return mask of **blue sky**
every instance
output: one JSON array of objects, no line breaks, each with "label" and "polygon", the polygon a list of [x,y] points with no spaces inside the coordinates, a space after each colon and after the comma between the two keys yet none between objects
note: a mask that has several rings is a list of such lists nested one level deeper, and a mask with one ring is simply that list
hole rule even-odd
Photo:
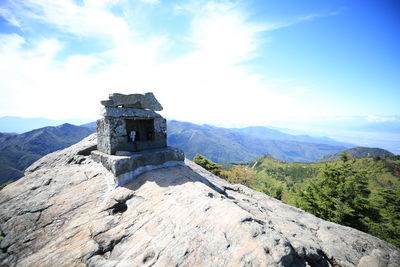
[{"label": "blue sky", "polygon": [[379,121],[398,120],[400,92],[400,8],[396,1],[339,1],[295,1],[284,0],[237,1],[87,0],[76,1],[70,0],[8,0],[0,2],[0,70],[2,74],[1,83],[0,116],[45,117],[53,119],[78,118],[98,118],[99,102],[112,92],[131,93],[153,91],[164,107],[163,115],[179,120],[228,126],[237,125],[267,125],[276,122],[301,122],[336,120],[340,118],[360,118]]}]

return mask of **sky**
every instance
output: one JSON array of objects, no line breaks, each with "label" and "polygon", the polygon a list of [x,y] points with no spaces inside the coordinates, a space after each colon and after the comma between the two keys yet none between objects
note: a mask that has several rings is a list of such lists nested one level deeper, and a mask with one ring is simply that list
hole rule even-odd
[{"label": "sky", "polygon": [[53,119],[82,118],[93,120],[99,117],[100,100],[107,99],[109,93],[138,93],[153,92],[164,108],[161,115],[178,120],[226,126],[269,125],[278,122],[286,126],[295,123],[323,122],[340,118],[378,122],[400,120],[400,3],[388,0],[328,0],[324,1],[264,0],[221,1],[105,0],[0,0],[0,116],[43,117]]}]

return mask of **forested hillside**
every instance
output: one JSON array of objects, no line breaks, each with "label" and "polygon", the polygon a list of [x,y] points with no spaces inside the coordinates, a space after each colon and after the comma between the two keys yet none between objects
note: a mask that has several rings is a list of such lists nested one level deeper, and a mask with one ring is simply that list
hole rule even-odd
[{"label": "forested hillside", "polygon": [[384,149],[378,148],[360,147],[356,147],[354,148],[348,149],[336,154],[324,156],[319,161],[323,162],[328,161],[332,161],[339,160],[340,158],[340,153],[345,153],[352,158],[375,157],[388,156],[393,156],[394,154]]},{"label": "forested hillside", "polygon": [[289,163],[278,160],[268,155],[257,158],[247,166],[234,166],[227,171],[221,171],[220,176],[234,183],[240,183],[279,199],[289,204],[303,209],[321,218],[362,230],[394,244],[400,248],[400,156],[372,157],[353,159],[346,154],[342,154],[342,159],[334,162],[318,163]]}]

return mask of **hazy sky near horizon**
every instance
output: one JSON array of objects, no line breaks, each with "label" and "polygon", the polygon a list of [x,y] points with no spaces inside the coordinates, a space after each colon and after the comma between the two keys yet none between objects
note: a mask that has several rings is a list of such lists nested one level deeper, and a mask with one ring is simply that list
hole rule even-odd
[{"label": "hazy sky near horizon", "polygon": [[323,120],[335,117],[350,117],[361,116],[378,121],[398,119],[400,94],[400,7],[397,1],[354,1],[334,0],[320,1],[258,0],[250,1],[76,0],[6,0],[0,2],[0,116],[44,117],[53,119],[80,118],[94,119],[99,117],[99,102],[113,92],[128,93],[143,93],[152,90],[164,107],[163,115],[179,120],[224,125],[264,125],[274,121],[296,121]]}]

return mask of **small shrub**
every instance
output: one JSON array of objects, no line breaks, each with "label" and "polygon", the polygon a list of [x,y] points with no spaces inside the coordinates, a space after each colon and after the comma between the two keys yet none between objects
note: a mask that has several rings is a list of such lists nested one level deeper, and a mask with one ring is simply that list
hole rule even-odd
[{"label": "small shrub", "polygon": [[13,181],[10,180],[0,185],[0,190],[1,190],[5,187],[13,182]]},{"label": "small shrub", "polygon": [[196,154],[193,161],[197,164],[209,171],[216,175],[220,175],[221,171],[221,165],[218,164],[208,159],[200,154]]}]

